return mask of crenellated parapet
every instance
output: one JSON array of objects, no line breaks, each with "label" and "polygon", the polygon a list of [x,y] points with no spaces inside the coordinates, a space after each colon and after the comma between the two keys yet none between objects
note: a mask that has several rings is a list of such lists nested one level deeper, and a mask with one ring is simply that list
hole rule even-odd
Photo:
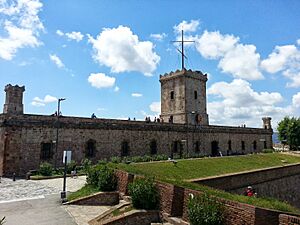
[{"label": "crenellated parapet", "polygon": [[171,71],[170,73],[165,73],[164,75],[160,75],[160,82],[169,81],[167,80],[175,79],[179,77],[185,75],[183,76],[199,80],[206,82],[207,80],[207,74],[204,74],[200,71],[193,71],[190,69],[188,70],[184,69],[182,70],[176,70],[175,72]]}]

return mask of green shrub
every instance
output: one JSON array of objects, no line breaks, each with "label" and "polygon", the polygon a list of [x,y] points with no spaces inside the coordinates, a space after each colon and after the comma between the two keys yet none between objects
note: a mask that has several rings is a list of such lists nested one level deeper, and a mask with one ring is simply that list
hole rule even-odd
[{"label": "green shrub", "polygon": [[98,187],[100,191],[112,191],[116,190],[117,184],[117,180],[115,176],[114,171],[105,165],[100,169],[98,176]]},{"label": "green shrub", "polygon": [[82,160],[81,163],[83,171],[83,172],[88,173],[89,169],[91,168],[92,164],[91,160],[90,160],[86,158]]},{"label": "green shrub", "polygon": [[111,162],[114,163],[121,163],[121,157],[115,156],[116,157],[111,157]]},{"label": "green shrub", "polygon": [[134,207],[138,209],[140,209],[153,210],[158,208],[159,201],[159,197],[157,189],[154,183],[153,179],[136,179],[135,181],[130,184],[129,185],[129,193],[132,198],[132,202]]},{"label": "green shrub", "polygon": [[275,151],[272,149],[264,149],[263,148],[262,153],[273,153]]},{"label": "green shrub", "polygon": [[67,165],[67,174],[70,174],[72,170],[73,172],[76,168],[77,164],[74,160],[71,160]]},{"label": "green shrub", "polygon": [[108,167],[104,164],[98,164],[90,168],[87,174],[87,183],[91,185],[95,186],[101,191],[112,191],[116,190],[117,182],[117,180],[114,174],[114,171]]},{"label": "green shrub", "polygon": [[53,167],[50,163],[44,162],[45,163],[41,163],[39,169],[39,174],[43,175],[44,176],[51,176],[53,171]]},{"label": "green shrub", "polygon": [[166,155],[161,154],[163,155],[156,155],[152,157],[153,162],[154,161],[158,161],[167,160],[168,158],[168,156]]},{"label": "green shrub", "polygon": [[87,184],[97,186],[99,181],[99,176],[100,168],[98,168],[102,165],[98,165],[98,164],[94,166],[89,169],[87,173],[87,179],[86,177],[87,183]]},{"label": "green shrub", "polygon": [[191,225],[222,225],[224,224],[223,220],[224,216],[223,217],[224,208],[223,204],[219,202],[212,196],[206,195],[208,194],[202,194],[204,195],[199,195],[192,197],[190,197],[188,204],[188,214],[190,222]]}]

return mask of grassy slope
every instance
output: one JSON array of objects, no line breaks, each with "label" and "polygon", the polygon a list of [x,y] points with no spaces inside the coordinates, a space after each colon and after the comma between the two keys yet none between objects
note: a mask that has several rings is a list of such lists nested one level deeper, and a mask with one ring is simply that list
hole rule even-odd
[{"label": "grassy slope", "polygon": [[299,211],[289,205],[274,199],[250,198],[244,196],[231,194],[223,191],[216,190],[203,186],[186,182],[183,180],[224,174],[270,167],[277,166],[281,166],[293,163],[300,163],[300,157],[276,153],[270,154],[262,154],[242,156],[217,158],[207,158],[188,160],[179,160],[176,166],[169,162],[146,163],[134,164],[120,164],[114,165],[115,167],[135,174],[139,174],[149,176],[154,176],[156,179],[181,186],[190,188],[209,192],[209,193],[220,197],[254,205],[262,207],[297,213],[299,213]]}]

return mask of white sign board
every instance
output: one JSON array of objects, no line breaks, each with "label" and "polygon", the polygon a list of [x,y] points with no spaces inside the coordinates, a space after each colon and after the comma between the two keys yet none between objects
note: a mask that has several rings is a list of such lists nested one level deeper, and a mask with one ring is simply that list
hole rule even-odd
[{"label": "white sign board", "polygon": [[65,163],[65,158],[67,155],[67,164],[70,163],[71,159],[71,154],[73,153],[69,150],[65,151],[64,150],[63,159],[63,163]]}]

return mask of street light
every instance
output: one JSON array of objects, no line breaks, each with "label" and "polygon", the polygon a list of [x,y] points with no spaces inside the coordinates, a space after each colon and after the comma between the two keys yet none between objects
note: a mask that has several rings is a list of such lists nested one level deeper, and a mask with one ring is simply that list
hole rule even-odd
[{"label": "street light", "polygon": [[55,152],[54,165],[55,170],[57,167],[57,160],[58,146],[58,142],[59,126],[59,118],[61,114],[60,111],[60,102],[66,100],[65,98],[59,98],[58,101],[57,119],[56,130],[56,142],[55,140],[56,146]]}]

